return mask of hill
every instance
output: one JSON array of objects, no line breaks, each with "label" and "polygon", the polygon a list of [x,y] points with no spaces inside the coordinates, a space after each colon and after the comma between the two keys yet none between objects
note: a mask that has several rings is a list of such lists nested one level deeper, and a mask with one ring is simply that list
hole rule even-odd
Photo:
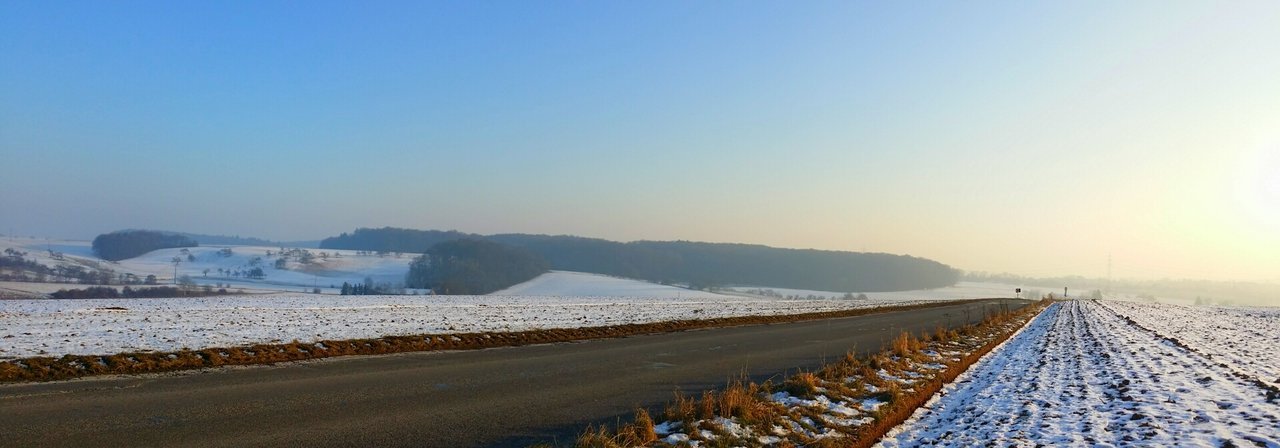
[{"label": "hill", "polygon": [[132,258],[159,249],[193,247],[199,246],[195,240],[178,234],[145,230],[124,230],[99,235],[93,240],[92,245],[93,252],[100,258],[110,261],[117,261]]},{"label": "hill", "polygon": [[360,228],[349,234],[344,232],[338,236],[326,238],[320,241],[319,248],[328,249],[358,250],[379,252],[426,253],[430,248],[438,243],[468,238],[483,238],[483,236],[455,231],[418,230],[385,227],[380,229]]},{"label": "hill", "polygon": [[593,297],[657,297],[725,299],[734,296],[730,294],[724,294],[688,289],[672,286],[596,274],[562,271],[552,271],[528,281],[490,294],[498,296],[570,296]]},{"label": "hill", "polygon": [[479,238],[527,249],[548,261],[550,269],[592,273],[645,280],[668,284],[679,283],[697,288],[713,286],[744,285],[813,290],[871,292],[937,288],[956,284],[959,272],[944,264],[923,258],[890,254],[777,248],[759,245],[691,242],[687,241],[639,241],[626,243],[564,235],[503,234],[484,236],[452,231],[420,230],[393,228],[372,229],[362,228],[354,232],[323,240],[320,248],[396,252],[423,252],[438,243],[464,238]]}]

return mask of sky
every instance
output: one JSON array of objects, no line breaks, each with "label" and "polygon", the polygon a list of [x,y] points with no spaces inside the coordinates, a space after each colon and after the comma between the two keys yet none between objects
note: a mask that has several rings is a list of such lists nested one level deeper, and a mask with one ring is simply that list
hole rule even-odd
[{"label": "sky", "polygon": [[1104,1],[1059,2],[555,2],[0,2],[0,233],[82,239],[121,228],[149,228],[291,240],[318,239],[362,226],[583,235],[618,240],[689,240],[906,254],[934,259],[961,269],[1037,276],[1080,275],[1114,277],[1280,281],[1280,2]]}]

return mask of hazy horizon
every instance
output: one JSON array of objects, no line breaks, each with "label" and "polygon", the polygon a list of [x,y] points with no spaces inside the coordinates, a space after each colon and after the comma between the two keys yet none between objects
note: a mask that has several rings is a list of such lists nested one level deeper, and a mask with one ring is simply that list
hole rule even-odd
[{"label": "hazy horizon", "polygon": [[1280,82],[1280,2],[877,4],[841,2],[773,3],[312,3],[308,4],[4,3],[0,13],[0,233],[85,239],[114,229],[147,228],[292,241],[317,239],[364,227],[396,227],[490,233],[570,234],[614,240],[684,240],[904,254],[933,259],[960,269],[1037,276],[1106,277],[1110,256],[1114,278],[1280,281]]}]

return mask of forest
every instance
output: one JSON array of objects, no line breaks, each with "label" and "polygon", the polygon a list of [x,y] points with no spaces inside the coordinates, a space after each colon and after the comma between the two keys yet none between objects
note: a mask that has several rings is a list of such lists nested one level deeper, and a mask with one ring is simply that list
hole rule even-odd
[{"label": "forest", "polygon": [[168,248],[191,247],[199,246],[196,241],[188,237],[173,233],[145,230],[123,230],[99,235],[92,241],[92,249],[97,256],[103,259],[111,261],[119,261],[139,256],[151,251]]},{"label": "forest", "polygon": [[564,235],[501,234],[484,236],[452,231],[418,230],[393,228],[373,229],[363,228],[321,241],[321,248],[423,253],[438,244],[463,238],[489,241],[524,249],[546,261],[550,269],[595,273],[666,283],[685,284],[695,288],[738,285],[845,292],[876,292],[934,288],[953,285],[959,279],[959,272],[947,265],[929,259],[893,254],[777,248],[760,245],[667,241],[639,241],[626,243]]},{"label": "forest", "polygon": [[54,299],[90,299],[113,298],[162,298],[185,297],[201,297],[231,294],[225,288],[214,290],[207,286],[199,289],[190,287],[185,288],[162,286],[136,289],[126,286],[121,290],[104,286],[98,286],[81,289],[61,289],[49,295]]},{"label": "forest", "polygon": [[484,294],[503,289],[532,279],[548,271],[548,262],[529,250],[485,240],[467,238],[438,243],[429,248],[425,254],[415,259],[410,265],[410,270],[406,278],[406,285],[412,288],[429,288],[439,294],[453,294],[457,295]]},{"label": "forest", "polygon": [[437,244],[443,242],[467,238],[477,239],[485,238],[481,235],[471,234],[455,231],[419,230],[385,227],[380,229],[360,228],[349,234],[344,232],[338,236],[323,239],[318,246],[322,249],[358,250],[388,253],[392,252],[415,253],[426,253],[428,249]]}]

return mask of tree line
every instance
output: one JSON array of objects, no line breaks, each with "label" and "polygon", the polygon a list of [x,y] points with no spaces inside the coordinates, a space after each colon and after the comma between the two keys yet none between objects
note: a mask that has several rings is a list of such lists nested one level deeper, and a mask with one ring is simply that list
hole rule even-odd
[{"label": "tree line", "polygon": [[376,285],[371,276],[366,276],[362,283],[355,283],[343,282],[340,289],[340,295],[378,295],[403,294],[403,288],[395,288],[387,284]]},{"label": "tree line", "polygon": [[438,243],[467,238],[479,239],[484,236],[454,231],[419,230],[385,227],[380,229],[362,228],[357,229],[351,233],[343,233],[338,236],[323,239],[320,243],[320,249],[334,249],[368,251],[384,254],[396,252],[404,252],[420,254],[424,253],[430,248]]},{"label": "tree line", "polygon": [[184,287],[185,288],[163,286],[136,289],[126,286],[121,290],[112,287],[100,286],[77,289],[60,289],[49,296],[54,299],[92,299],[115,298],[162,298],[185,297],[199,297],[231,294],[224,288],[214,290],[206,285],[202,288]]},{"label": "tree line", "polygon": [[465,295],[470,294],[485,294],[503,289],[532,279],[548,271],[549,265],[546,260],[529,250],[485,240],[468,238],[435,244],[423,255],[413,260],[406,278],[406,285],[413,288],[428,288],[439,294]]},{"label": "tree line", "polygon": [[786,249],[757,245],[691,242],[687,241],[640,241],[624,243],[599,239],[560,235],[499,234],[486,236],[450,231],[420,230],[392,228],[361,229],[321,241],[321,248],[409,252],[422,253],[441,243],[463,239],[488,241],[526,250],[546,261],[549,269],[596,273],[673,284],[684,284],[698,289],[721,286],[739,285],[846,292],[877,292],[935,288],[954,285],[959,277],[959,271],[933,260],[903,255],[803,249]]},{"label": "tree line", "polygon": [[198,242],[186,236],[171,233],[145,230],[123,230],[99,235],[92,241],[92,249],[97,256],[103,259],[111,261],[118,261],[136,257],[155,250],[170,248],[191,247],[198,247]]}]

